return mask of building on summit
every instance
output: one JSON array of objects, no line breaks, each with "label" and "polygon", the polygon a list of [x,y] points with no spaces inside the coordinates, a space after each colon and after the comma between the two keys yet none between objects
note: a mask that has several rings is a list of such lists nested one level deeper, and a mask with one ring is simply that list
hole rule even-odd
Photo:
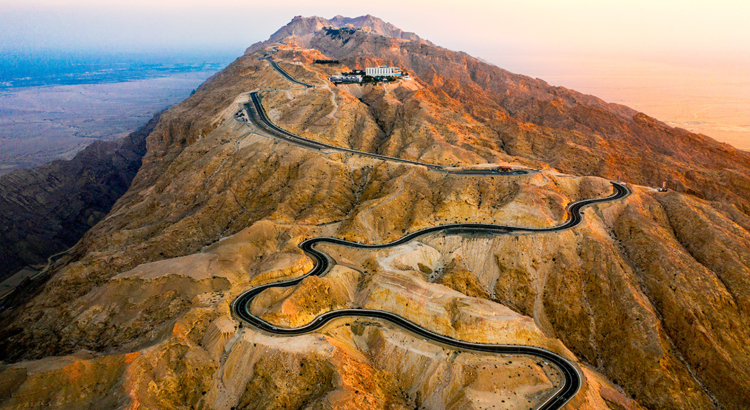
[{"label": "building on summit", "polygon": [[400,68],[394,67],[381,66],[379,67],[367,67],[365,70],[366,75],[372,77],[396,77],[401,76],[402,72]]},{"label": "building on summit", "polygon": [[392,82],[398,77],[408,78],[408,73],[407,73],[396,67],[381,66],[379,67],[367,67],[364,71],[360,70],[354,70],[354,71],[337,75],[333,75],[328,78],[333,84],[352,83],[378,83],[383,81]]}]

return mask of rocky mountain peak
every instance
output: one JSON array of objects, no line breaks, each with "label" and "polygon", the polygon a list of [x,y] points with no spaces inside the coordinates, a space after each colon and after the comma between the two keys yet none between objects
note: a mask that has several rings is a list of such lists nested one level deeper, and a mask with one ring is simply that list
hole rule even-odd
[{"label": "rocky mountain peak", "polygon": [[[280,338],[236,314],[242,310],[277,328],[298,328],[329,312],[359,308],[398,316],[430,332],[466,342],[521,345],[547,350],[577,366],[586,380],[565,409],[740,409],[750,402],[750,175],[750,154],[665,124],[636,111],[486,64],[468,55],[406,38],[410,35],[372,16],[323,18],[299,16],[202,85],[189,99],[165,112],[147,138],[147,153],[131,186],[110,211],[46,276],[0,315],[0,408],[126,408],[276,409],[329,408],[366,409],[538,407],[568,379],[562,371],[535,356],[470,354],[427,340],[375,318],[342,318],[310,333]],[[329,76],[384,63],[409,71],[406,79],[333,85]],[[309,240],[336,237],[338,244],[318,242],[336,266],[314,272],[319,260]],[[258,292],[244,310],[235,301],[248,291]],[[515,227],[489,233],[474,229],[485,225]],[[631,194],[609,198],[617,185]],[[292,279],[281,288],[278,283],[264,290],[258,285]],[[590,203],[584,212],[571,212],[582,201]],[[656,190],[667,179],[668,192]]]},{"label": "rocky mountain peak", "polygon": [[308,39],[325,27],[336,28],[350,27],[360,29],[369,32],[403,40],[415,41],[421,44],[426,44],[433,45],[432,43],[419,37],[414,33],[404,31],[394,25],[374,16],[367,14],[367,15],[351,18],[338,15],[329,20],[322,17],[314,16],[308,17],[296,16],[286,25],[274,33],[267,41],[256,43],[247,49],[245,53],[247,55],[259,50],[270,44],[281,42],[283,43],[286,38],[293,36]]}]

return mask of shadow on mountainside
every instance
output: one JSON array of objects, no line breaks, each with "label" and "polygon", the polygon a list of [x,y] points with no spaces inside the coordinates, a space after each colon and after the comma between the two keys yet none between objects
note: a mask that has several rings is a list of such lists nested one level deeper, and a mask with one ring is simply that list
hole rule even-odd
[{"label": "shadow on mountainside", "polygon": [[16,171],[0,177],[0,261],[0,279],[4,279],[25,266],[44,263],[49,256],[73,246],[85,233],[105,216],[114,204],[128,189],[140,167],[142,158],[146,151],[146,138],[158,122],[160,114],[156,114],[145,126],[118,141],[101,141],[93,143],[68,161],[55,161],[33,169]]}]

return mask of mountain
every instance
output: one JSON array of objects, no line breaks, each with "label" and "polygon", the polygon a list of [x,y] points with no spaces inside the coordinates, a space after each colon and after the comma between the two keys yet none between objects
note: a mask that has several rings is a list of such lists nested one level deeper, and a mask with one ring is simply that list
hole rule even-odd
[{"label": "mountain", "polygon": [[[433,343],[377,318],[341,318],[305,335],[275,336],[238,319],[231,303],[249,288],[305,274],[316,262],[298,247],[308,238],[325,237],[381,245],[418,230],[448,224],[499,224],[525,228],[508,234],[489,234],[473,225],[434,232],[394,246],[369,248],[318,243],[334,265],[326,276],[309,276],[293,286],[267,288],[254,299],[245,312],[281,328],[302,326],[322,314],[344,308],[362,308],[395,314],[437,334],[469,342],[536,346],[576,364],[584,384],[565,409],[742,409],[750,403],[749,293],[750,289],[750,155],[701,135],[670,127],[633,110],[489,65],[468,55],[431,45],[366,16],[358,19],[297,18],[206,82],[186,101],[163,113],[147,140],[147,154],[129,189],[25,301],[0,316],[1,407],[129,408],[534,408],[551,396],[568,376],[536,356],[478,353]],[[378,64],[399,65],[411,75],[394,83],[332,86],[326,76]],[[626,182],[630,195],[585,207],[580,223],[563,230],[531,233],[527,230],[554,227],[572,218],[565,210],[577,201],[613,195],[612,179]],[[335,147],[431,164],[424,166],[342,151]],[[268,125],[254,104],[257,98],[268,120],[285,131],[309,139],[301,142]],[[504,166],[528,172],[484,174]],[[315,64],[320,59],[338,59],[341,65]],[[666,178],[670,191],[656,191]]]},{"label": "mountain", "polygon": [[87,231],[104,217],[118,198],[125,193],[140,167],[142,157],[146,151],[146,138],[158,121],[158,115],[140,129],[117,141],[98,141],[86,148],[69,161],[56,161],[33,169],[16,171],[0,177],[0,258],[3,262],[0,266],[0,278],[4,278],[25,266],[42,263],[51,255],[72,247]]},{"label": "mountain", "polygon": [[370,15],[361,16],[356,18],[352,18],[344,17],[339,15],[329,20],[324,18],[315,16],[307,18],[300,16],[295,16],[291,22],[274,33],[267,41],[255,43],[247,49],[245,54],[251,54],[271,44],[286,40],[291,41],[308,38],[324,28],[340,28],[349,27],[368,30],[366,31],[398,39],[418,42],[419,44],[434,45],[430,42],[422,39],[414,33],[409,32],[405,32],[389,23]]}]

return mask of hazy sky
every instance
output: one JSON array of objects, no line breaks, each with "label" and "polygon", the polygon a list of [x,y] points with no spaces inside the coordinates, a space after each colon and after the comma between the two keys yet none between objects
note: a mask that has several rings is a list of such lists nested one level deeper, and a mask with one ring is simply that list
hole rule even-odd
[{"label": "hazy sky", "polygon": [[528,75],[636,108],[667,122],[721,139],[744,149],[750,149],[750,0],[379,0],[375,1],[313,0],[0,0],[0,60],[7,51],[31,51],[40,57],[51,51],[150,51],[154,57],[200,53],[204,57],[210,51],[223,57],[241,55],[247,46],[266,39],[296,15],[331,17],[339,14],[354,17],[369,13],[450,49],[464,51],[514,72]]},{"label": "hazy sky", "polygon": [[380,0],[376,1],[290,0],[255,1],[249,0],[0,0],[0,50],[77,49],[141,50],[166,48],[236,50],[238,55],[246,46],[266,38],[296,15],[331,17],[340,14],[352,17],[369,13],[448,48],[465,51],[481,57],[501,54],[612,56],[715,63],[722,66],[750,67],[750,0],[514,0]]}]

